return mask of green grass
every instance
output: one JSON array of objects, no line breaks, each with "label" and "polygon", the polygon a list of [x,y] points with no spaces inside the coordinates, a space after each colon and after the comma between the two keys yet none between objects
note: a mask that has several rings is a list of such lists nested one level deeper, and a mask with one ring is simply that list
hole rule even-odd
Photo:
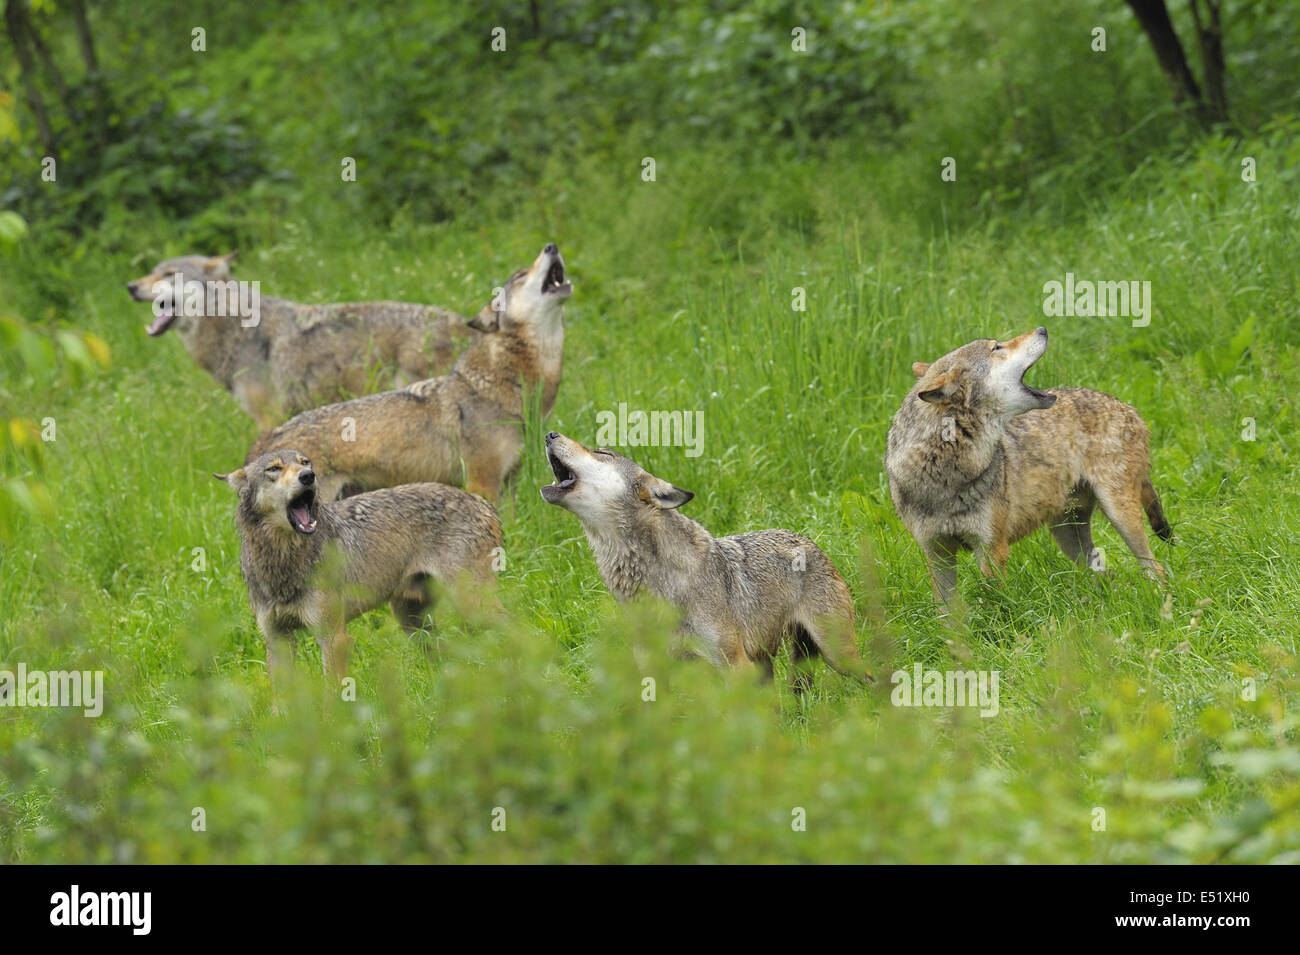
[{"label": "green grass", "polygon": [[[0,667],[105,669],[109,709],[96,721],[58,710],[0,709],[0,861],[640,861],[1123,862],[1300,860],[1296,647],[1300,623],[1295,394],[1299,385],[1295,139],[1248,144],[1274,171],[1254,186],[1238,179],[1240,146],[1213,142],[1181,163],[1151,162],[1120,189],[1064,216],[972,228],[967,182],[945,186],[907,162],[846,156],[770,165],[717,152],[660,156],[659,182],[641,183],[637,161],[559,163],[497,216],[381,227],[357,221],[329,182],[308,182],[292,216],[263,218],[235,270],[268,293],[306,301],[390,298],[440,303],[472,315],[499,280],[555,239],[573,274],[564,384],[546,426],[594,442],[598,411],[629,407],[704,412],[704,454],[654,447],[630,452],[650,470],[698,494],[686,509],[718,536],[775,525],[808,534],[833,558],[856,596],[862,649],[879,675],[912,665],[1001,671],[1001,714],[897,708],[819,666],[805,700],[667,658],[662,609],[616,606],[604,590],[576,520],[538,497],[550,474],[535,439],[502,510],[509,564],[500,581],[511,624],[485,631],[445,613],[430,664],[382,611],[353,622],[358,702],[343,703],[319,681],[315,645],[300,643],[300,694],[284,717],[271,716],[262,650],[239,572],[231,493],[209,475],[238,465],[256,434],[251,423],[171,337],[145,338],[146,307],[129,302],[121,284],[176,248],[158,222],[129,243],[60,264],[61,282],[21,246],[0,279],[1,310],[98,333],[113,349],[112,369],[70,388],[29,381],[10,360],[0,381],[0,417],[55,418],[59,432],[39,476],[58,502],[53,522],[23,517],[0,551]],[[894,516],[881,463],[890,418],[910,384],[910,366],[978,336],[1011,337],[1045,322],[1053,339],[1032,381],[1103,389],[1138,407],[1152,429],[1153,476],[1178,540],[1155,548],[1172,577],[1167,595],[1151,587],[1104,518],[1095,525],[1113,572],[1103,581],[1074,568],[1042,532],[1014,547],[1004,582],[990,588],[962,561],[963,616],[937,619],[920,551]],[[1149,328],[1123,319],[1043,319],[1041,286],[1064,275],[1151,281],[1156,307]],[[807,312],[791,310],[793,287],[807,289]],[[206,810],[207,832],[191,831],[193,808]],[[807,831],[791,830],[793,808],[806,809]],[[506,809],[507,831],[492,831],[493,808]],[[643,678],[656,680],[656,701],[642,702]],[[1258,681],[1256,700],[1241,699],[1244,677]]]}]

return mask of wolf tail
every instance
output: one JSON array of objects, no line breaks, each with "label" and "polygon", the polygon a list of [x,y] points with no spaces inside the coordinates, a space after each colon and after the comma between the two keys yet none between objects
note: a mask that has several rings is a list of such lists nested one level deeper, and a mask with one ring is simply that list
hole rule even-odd
[{"label": "wolf tail", "polygon": [[1154,532],[1161,540],[1172,542],[1172,529],[1166,518],[1158,495],[1149,479],[1144,479],[1140,491],[1142,505]]}]

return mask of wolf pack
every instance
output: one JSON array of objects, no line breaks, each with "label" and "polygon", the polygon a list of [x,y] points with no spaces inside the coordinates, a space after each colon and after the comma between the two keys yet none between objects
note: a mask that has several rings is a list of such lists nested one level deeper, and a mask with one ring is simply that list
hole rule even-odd
[{"label": "wolf pack", "polygon": [[[196,362],[227,390],[261,430],[241,467],[215,475],[235,492],[241,568],[265,649],[273,690],[292,672],[295,634],[306,629],[320,645],[326,675],[337,681],[347,677],[351,619],[386,604],[409,634],[428,634],[437,598],[453,589],[490,605],[504,540],[496,506],[520,466],[529,416],[551,414],[562,380],[566,303],[574,291],[558,248],[549,242],[529,266],[515,272],[472,319],[437,306],[386,301],[314,305],[267,297],[252,306],[231,277],[233,255],[169,258],[126,286],[134,300],[152,302],[151,337],[173,331]],[[1163,586],[1165,571],[1152,552],[1142,520],[1165,542],[1173,537],[1149,474],[1149,431],[1136,410],[1110,395],[1079,387],[1033,388],[1023,378],[1047,349],[1048,331],[1043,327],[1006,341],[982,338],[913,368],[914,380],[889,428],[884,466],[896,513],[926,555],[939,613],[957,597],[957,555],[971,550],[983,575],[996,579],[1005,572],[1010,545],[1045,526],[1066,557],[1095,572],[1106,572],[1090,533],[1093,511],[1100,507],[1148,575]],[[604,585],[621,602],[647,592],[673,605],[681,616],[674,651],[770,676],[779,653],[789,653],[792,690],[807,686],[806,660],[819,656],[836,671],[868,685],[875,680],[859,651],[853,597],[831,560],[808,536],[772,528],[717,538],[680,510],[695,496],[617,452],[550,431],[542,447],[555,480],[539,489],[544,500],[573,514],[583,528]],[[187,282],[206,290],[197,309],[176,298]]]}]

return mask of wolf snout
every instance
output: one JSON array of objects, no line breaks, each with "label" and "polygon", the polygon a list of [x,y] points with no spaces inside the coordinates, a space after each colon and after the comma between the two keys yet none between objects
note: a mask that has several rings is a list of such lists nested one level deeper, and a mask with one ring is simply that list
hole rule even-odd
[{"label": "wolf snout", "polygon": [[137,291],[138,287],[138,283],[133,281],[126,283],[126,287],[129,293],[133,294]]},{"label": "wolf snout", "polygon": [[543,251],[549,255],[553,255],[557,253],[558,249],[556,244],[552,242],[546,244]]},{"label": "wolf snout", "polygon": [[545,439],[547,444],[548,445],[561,436],[558,432],[552,431],[547,434]]},{"label": "wolf snout", "polygon": [[299,482],[305,486],[310,486],[314,484],[315,480],[314,470],[304,469],[299,474],[298,478]]},{"label": "wolf snout", "polygon": [[1046,327],[1041,326],[1036,329],[1035,334],[1040,337],[1044,339],[1048,339],[1048,333]]}]

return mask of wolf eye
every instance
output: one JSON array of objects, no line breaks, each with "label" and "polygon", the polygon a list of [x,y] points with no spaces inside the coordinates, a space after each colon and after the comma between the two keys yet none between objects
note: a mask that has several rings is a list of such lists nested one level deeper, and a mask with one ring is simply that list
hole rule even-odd
[{"label": "wolf eye", "polygon": [[614,456],[613,452],[603,449],[597,449],[593,452],[596,454],[612,457]]},{"label": "wolf eye", "polygon": [[270,466],[266,469],[266,473],[281,472],[283,469],[281,465],[276,464]]},{"label": "wolf eye", "polygon": [[999,343],[995,343],[991,350],[995,352],[1000,350],[1004,350],[1004,346]]}]

